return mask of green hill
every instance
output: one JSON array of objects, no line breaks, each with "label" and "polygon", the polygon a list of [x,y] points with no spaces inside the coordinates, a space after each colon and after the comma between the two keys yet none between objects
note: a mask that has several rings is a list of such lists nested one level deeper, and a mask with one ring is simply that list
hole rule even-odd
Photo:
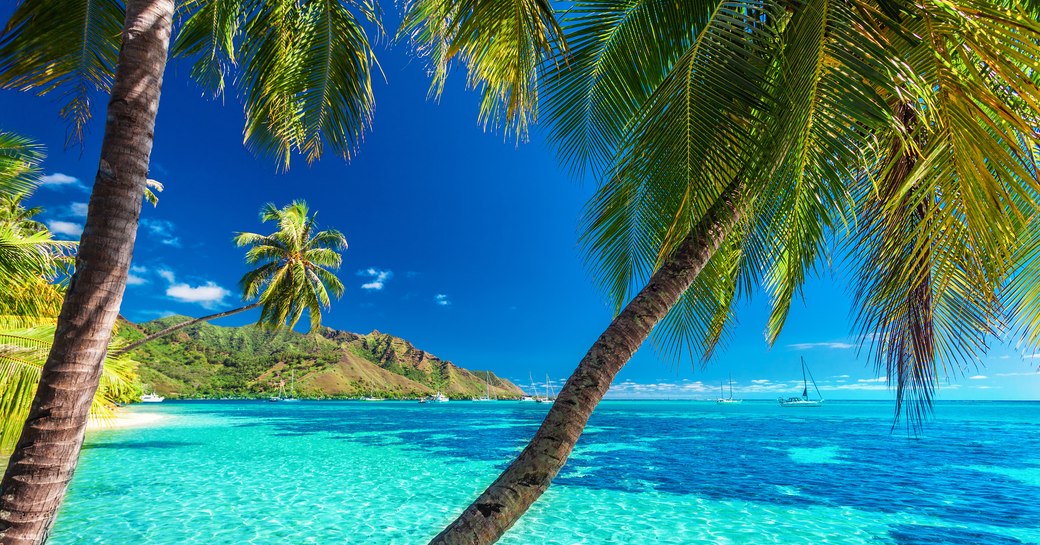
[{"label": "green hill", "polygon": [[[277,394],[281,383],[289,387],[291,370],[295,371],[297,395],[311,398],[345,398],[369,396],[392,398],[412,398],[431,394],[439,390],[452,398],[463,399],[485,395],[485,375],[490,380],[492,397],[516,398],[524,394],[516,385],[487,371],[469,371],[415,347],[406,340],[376,331],[363,335],[326,328],[307,334],[290,331],[273,331],[253,326],[223,327],[203,323],[192,326],[142,346],[130,353],[140,364],[139,375],[146,388],[171,398],[265,397]],[[123,322],[117,335],[127,341],[187,319],[182,316],[172,316],[140,324]]]}]

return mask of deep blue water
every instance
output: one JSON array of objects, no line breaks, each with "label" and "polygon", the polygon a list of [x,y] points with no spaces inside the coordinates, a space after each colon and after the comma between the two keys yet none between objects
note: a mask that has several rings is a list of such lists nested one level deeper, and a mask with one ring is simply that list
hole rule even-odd
[{"label": "deep blue water", "polygon": [[[1040,543],[1040,403],[947,402],[936,405],[936,416],[916,439],[891,428],[891,403],[830,401],[821,409],[785,409],[770,401],[721,406],[704,402],[606,401],[597,410],[574,455],[545,496],[504,539],[502,543],[746,543],[995,544]],[[92,432],[53,537],[53,544],[203,543],[426,543],[496,476],[532,435],[548,407],[529,403],[302,402],[290,405],[259,402],[170,402],[131,409],[169,417],[148,428]]]}]

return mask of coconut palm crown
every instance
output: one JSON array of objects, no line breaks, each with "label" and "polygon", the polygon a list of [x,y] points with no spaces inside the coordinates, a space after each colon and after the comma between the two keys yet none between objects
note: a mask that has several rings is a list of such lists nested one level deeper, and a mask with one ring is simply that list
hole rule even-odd
[{"label": "coconut palm crown", "polygon": [[332,271],[338,269],[342,262],[341,252],[347,248],[347,242],[343,234],[336,230],[316,231],[316,213],[312,215],[305,201],[297,200],[281,209],[268,202],[262,209],[260,217],[263,222],[275,221],[279,229],[268,235],[244,232],[237,234],[234,240],[239,247],[249,247],[246,257],[247,264],[259,266],[245,275],[240,281],[244,298],[248,300],[256,298],[262,308],[259,324],[279,327],[286,324],[291,328],[297,324],[305,311],[309,312],[311,329],[321,326],[321,311],[330,307],[332,296],[339,298],[344,290],[343,284]]}]

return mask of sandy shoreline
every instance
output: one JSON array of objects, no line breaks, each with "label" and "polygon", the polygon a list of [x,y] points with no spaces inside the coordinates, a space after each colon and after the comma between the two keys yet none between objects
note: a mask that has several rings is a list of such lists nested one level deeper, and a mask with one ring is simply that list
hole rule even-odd
[{"label": "sandy shoreline", "polygon": [[170,418],[170,415],[157,413],[130,411],[126,409],[116,409],[114,417],[106,419],[91,419],[88,423],[87,429],[91,431],[98,430],[105,430],[120,429],[152,426]]}]

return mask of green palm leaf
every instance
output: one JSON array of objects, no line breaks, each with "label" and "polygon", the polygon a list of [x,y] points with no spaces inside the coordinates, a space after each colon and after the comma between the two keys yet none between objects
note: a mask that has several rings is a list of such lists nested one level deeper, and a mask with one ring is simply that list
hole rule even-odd
[{"label": "green palm leaf", "polygon": [[123,5],[119,0],[24,0],[16,9],[0,38],[0,88],[33,91],[41,95],[58,92],[66,103],[60,113],[69,124],[68,142],[82,142],[84,129],[91,116],[91,93],[108,90],[111,85],[118,53],[124,16]]}]

